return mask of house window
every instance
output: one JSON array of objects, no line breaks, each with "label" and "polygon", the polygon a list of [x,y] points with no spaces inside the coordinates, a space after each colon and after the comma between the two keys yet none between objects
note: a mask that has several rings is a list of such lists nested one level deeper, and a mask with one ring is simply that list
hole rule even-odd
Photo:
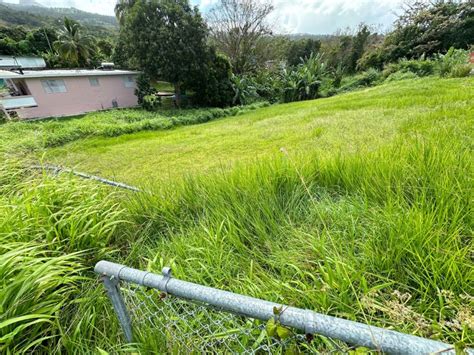
[{"label": "house window", "polygon": [[124,83],[124,86],[127,88],[134,88],[135,86],[135,81],[133,76],[129,75],[130,76],[125,76],[123,79]]},{"label": "house window", "polygon": [[97,78],[96,78],[92,77],[94,78],[89,78],[90,86],[95,87],[96,87],[100,85],[99,83],[99,79]]},{"label": "house window", "polygon": [[44,89],[46,93],[50,94],[53,93],[63,93],[67,92],[67,91],[64,80],[60,79],[56,79],[58,80],[42,80],[41,82]]}]

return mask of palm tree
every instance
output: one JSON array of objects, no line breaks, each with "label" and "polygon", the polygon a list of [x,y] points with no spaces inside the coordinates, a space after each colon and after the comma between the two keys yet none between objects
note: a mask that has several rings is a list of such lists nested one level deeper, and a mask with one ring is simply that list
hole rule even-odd
[{"label": "palm tree", "polygon": [[85,66],[94,50],[94,44],[93,39],[89,36],[82,34],[80,23],[66,17],[64,20],[64,24],[59,34],[58,39],[53,45],[55,49],[61,57],[61,58],[72,66]]},{"label": "palm tree", "polygon": [[138,0],[118,0],[115,7],[115,14],[120,24],[123,25],[126,13],[130,10],[137,1]]}]

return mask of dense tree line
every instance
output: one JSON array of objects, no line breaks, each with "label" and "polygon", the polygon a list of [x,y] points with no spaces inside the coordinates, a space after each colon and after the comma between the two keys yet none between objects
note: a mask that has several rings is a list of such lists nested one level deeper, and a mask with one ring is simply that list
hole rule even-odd
[{"label": "dense tree line", "polygon": [[395,22],[393,31],[387,34],[382,42],[378,45],[365,52],[359,63],[360,68],[367,68],[371,67],[382,68],[384,64],[395,62],[402,58],[413,59],[423,57],[430,57],[437,53],[445,53],[451,48],[467,49],[474,44],[474,6],[471,0],[459,1],[451,0],[447,1],[439,0],[434,2],[417,1],[411,4],[407,4],[404,12]]},{"label": "dense tree line", "polygon": [[0,26],[0,54],[5,55],[27,55],[31,54],[36,55],[41,55],[52,49],[51,44],[57,40],[57,31],[50,27],[40,27],[29,31],[25,28],[21,26],[14,26],[10,27]]},{"label": "dense tree line", "polygon": [[[97,35],[75,21],[66,18],[60,26],[44,26],[29,30],[21,26],[0,27],[0,54],[17,55],[42,55],[51,67],[95,67],[102,60],[113,60],[121,67],[140,70],[149,81],[164,80],[173,84],[178,105],[183,94],[192,94],[195,105],[224,106],[246,102],[248,97],[257,96],[273,101],[276,92],[287,101],[317,97],[323,87],[329,93],[341,86],[343,77],[374,69],[380,70],[403,59],[430,58],[447,52],[451,48],[469,49],[474,39],[474,7],[471,1],[437,0],[433,2],[417,1],[408,4],[395,23],[392,31],[383,35],[371,26],[360,24],[355,30],[348,30],[329,36],[311,37],[275,35],[270,21],[273,5],[266,0],[219,0],[204,18],[196,7],[191,6],[188,0],[119,0],[116,6],[116,15],[121,28],[118,37]],[[140,103],[155,93],[152,85],[141,78],[139,94]],[[361,82],[372,81],[373,73],[361,75]]]},{"label": "dense tree line", "polygon": [[33,55],[36,56],[42,56],[47,62],[48,66],[53,68],[60,67],[66,68],[77,67],[93,67],[98,65],[102,60],[111,60],[114,49],[114,37],[98,37],[91,34],[90,30],[86,29],[76,21],[66,17],[62,22],[55,27],[50,26],[34,28],[30,30],[22,26],[9,26],[11,27],[0,26],[0,55],[23,56]]}]

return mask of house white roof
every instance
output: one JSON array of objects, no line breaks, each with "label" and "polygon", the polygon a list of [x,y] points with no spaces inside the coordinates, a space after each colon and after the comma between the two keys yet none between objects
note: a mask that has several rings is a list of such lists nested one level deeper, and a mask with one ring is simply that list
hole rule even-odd
[{"label": "house white roof", "polygon": [[125,75],[137,75],[140,73],[135,71],[119,70],[84,70],[80,69],[78,70],[39,70],[37,71],[23,70],[23,74],[16,72],[0,70],[0,79],[9,79],[32,78],[44,78],[67,77],[97,76]]}]

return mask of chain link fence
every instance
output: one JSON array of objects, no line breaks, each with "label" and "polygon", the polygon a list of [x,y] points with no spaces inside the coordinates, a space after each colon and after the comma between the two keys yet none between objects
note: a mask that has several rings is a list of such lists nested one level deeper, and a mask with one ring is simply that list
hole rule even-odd
[{"label": "chain link fence", "polygon": [[285,340],[267,336],[266,324],[261,321],[226,312],[210,305],[181,299],[154,289],[148,289],[134,285],[126,285],[121,288],[125,304],[130,313],[132,327],[137,330],[141,341],[146,342],[153,337],[163,351],[169,353],[237,353],[241,354],[270,353],[286,353],[304,349],[308,351],[316,350],[303,334],[291,333]]},{"label": "chain link fence", "polygon": [[333,353],[346,353],[359,345],[387,353],[421,354],[436,353],[456,353],[451,345],[435,341],[342,319],[328,316],[309,311],[265,301],[171,278],[171,269],[165,268],[162,275],[142,271],[101,260],[96,266],[95,271],[100,274],[124,332],[126,340],[147,344],[152,350],[162,353],[233,353],[246,354]]}]

